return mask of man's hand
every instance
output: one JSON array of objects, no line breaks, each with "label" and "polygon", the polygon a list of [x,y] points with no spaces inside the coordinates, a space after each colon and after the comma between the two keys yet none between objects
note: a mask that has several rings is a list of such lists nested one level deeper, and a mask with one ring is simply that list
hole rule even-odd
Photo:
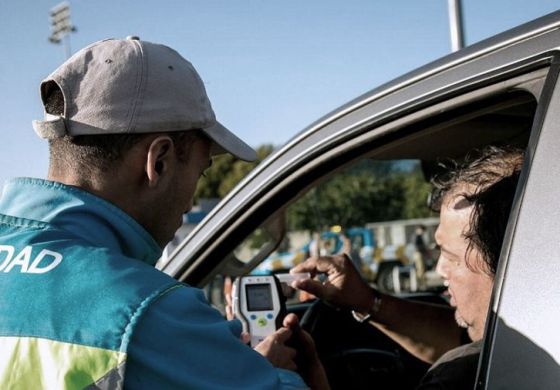
[{"label": "man's hand", "polygon": [[[287,369],[298,372],[309,386],[315,390],[324,390],[329,389],[329,386],[326,374],[318,356],[313,339],[309,334],[300,328],[297,316],[292,313],[284,317],[283,327],[268,337],[255,347],[255,350],[267,358],[275,367]],[[289,346],[283,344],[287,342]]]},{"label": "man's hand", "polygon": [[310,334],[300,328],[297,317],[290,313],[284,320],[284,326],[289,327],[293,332],[292,339],[288,342],[295,347],[297,351],[297,357],[296,361],[299,373],[312,390],[326,390],[330,388],[327,378],[326,373],[317,353],[315,344]]},{"label": "man's hand", "polygon": [[[359,311],[366,312],[372,307],[374,298],[370,287],[362,279],[349,258],[345,255],[340,255],[329,257],[311,257],[304,262],[291,269],[289,273],[297,273],[308,272],[312,275],[310,279],[292,281],[292,287],[308,292],[337,306],[343,307]],[[316,274],[326,274],[327,278],[324,282],[315,279]]]},{"label": "man's hand", "polygon": [[[258,352],[270,361],[273,366],[298,372],[312,389],[320,390],[329,389],[329,386],[326,374],[317,354],[314,342],[311,336],[299,327],[299,322],[296,314],[288,314],[283,321],[283,327],[279,329],[274,333],[266,338],[254,348]],[[224,291],[226,303],[226,315],[229,320],[234,318],[232,309],[231,290],[232,283],[229,277],[224,282]],[[241,334],[241,339],[244,343],[248,343],[250,339],[250,335],[245,332]]]},{"label": "man's hand", "polygon": [[295,362],[296,354],[297,354],[295,349],[286,345],[286,343],[292,335],[292,330],[286,327],[282,327],[272,334],[268,336],[254,348],[258,352],[269,360],[274,367],[295,371],[297,370],[297,366]]},{"label": "man's hand", "polygon": [[[234,319],[235,317],[233,313],[232,290],[233,283],[230,276],[226,276],[224,280],[224,296],[226,304],[225,308],[226,314],[226,319],[230,321]],[[242,332],[240,336],[240,340],[245,344],[249,343],[251,338],[249,332]]]},{"label": "man's hand", "polygon": [[292,313],[286,316],[283,321],[283,327],[267,337],[254,348],[254,349],[269,360],[275,367],[287,369],[294,371],[297,371],[297,365],[295,361],[297,353],[294,347],[285,345],[295,333],[296,335],[300,332],[298,319],[296,315]]}]

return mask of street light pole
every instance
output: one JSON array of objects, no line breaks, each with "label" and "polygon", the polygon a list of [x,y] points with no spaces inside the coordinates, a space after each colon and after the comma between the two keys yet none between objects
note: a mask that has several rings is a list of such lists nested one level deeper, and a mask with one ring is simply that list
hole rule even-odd
[{"label": "street light pole", "polygon": [[70,33],[76,31],[76,27],[72,25],[70,18],[70,6],[68,2],[62,2],[50,10],[51,34],[49,37],[49,42],[56,44],[63,42],[66,59],[70,57],[71,53],[70,46]]},{"label": "street light pole", "polygon": [[70,58],[71,54],[70,39],[70,38],[69,34],[65,34],[64,39],[64,45],[65,55],[66,59]]},{"label": "street light pole", "polygon": [[452,51],[457,51],[464,47],[463,20],[462,15],[462,11],[461,0],[448,0],[449,17],[451,40]]}]

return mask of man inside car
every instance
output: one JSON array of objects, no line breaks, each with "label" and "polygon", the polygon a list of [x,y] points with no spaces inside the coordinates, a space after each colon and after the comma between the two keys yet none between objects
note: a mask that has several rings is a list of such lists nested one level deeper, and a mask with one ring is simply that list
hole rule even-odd
[{"label": "man inside car", "polygon": [[[293,287],[306,291],[335,305],[353,310],[354,317],[360,321],[367,321],[378,328],[418,358],[433,365],[422,380],[419,388],[458,389],[472,389],[475,381],[479,352],[484,332],[491,294],[502,243],[523,161],[523,151],[508,147],[487,147],[478,153],[469,155],[463,163],[448,167],[447,172],[433,180],[434,190],[431,199],[431,207],[440,212],[440,223],[434,237],[441,250],[436,270],[444,280],[451,308],[405,300],[381,293],[364,282],[347,256],[314,257],[293,268],[290,272],[309,272],[314,276],[323,272],[328,277],[323,281],[312,279],[294,281]],[[466,329],[470,343],[466,343],[462,329]]]},{"label": "man inside car", "polygon": [[[117,388],[152,389],[184,388],[293,389],[307,387],[295,370],[303,372],[310,387],[322,387],[324,374],[309,335],[297,329],[296,316],[286,316],[283,327],[252,349],[240,341],[241,323],[226,320],[208,304],[202,291],[178,282],[152,267],[182,222],[182,215],[192,207],[197,180],[210,163],[211,154],[227,152],[247,161],[255,158],[255,151],[217,122],[202,82],[192,65],[171,48],[130,37],[124,40],[104,40],[83,48],[56,70],[40,85],[46,120],[33,122],[37,134],[49,140],[50,158],[48,180],[21,178],[7,182],[0,203],[0,352],[0,388]],[[301,346],[299,360],[307,365],[295,367],[296,350],[285,343],[292,339]]]}]

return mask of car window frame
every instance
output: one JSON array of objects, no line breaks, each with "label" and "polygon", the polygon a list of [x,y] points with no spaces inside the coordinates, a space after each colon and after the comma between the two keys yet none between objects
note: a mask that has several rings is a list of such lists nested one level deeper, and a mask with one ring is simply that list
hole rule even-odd
[{"label": "car window frame", "polygon": [[[560,53],[556,53],[552,59],[550,69],[544,84],[535,116],[528,146],[526,150],[526,157],[517,188],[507,229],[504,238],[498,267],[495,277],[493,292],[490,305],[481,355],[479,362],[476,389],[490,389],[499,384],[503,388],[511,388],[519,385],[519,383],[505,382],[510,379],[497,374],[496,364],[500,364],[499,359],[504,358],[496,341],[500,332],[500,315],[505,298],[512,295],[511,289],[505,296],[505,287],[507,283],[512,283],[511,274],[516,271],[513,263],[519,261],[514,252],[516,246],[520,246],[528,239],[518,232],[520,224],[530,223],[532,213],[528,210],[536,206],[531,204],[531,200],[525,198],[525,194],[535,183],[530,184],[530,178],[534,183],[536,175],[533,169],[533,162],[535,158],[540,158],[543,153],[539,149],[539,144],[545,143],[543,135],[550,140],[552,134],[557,133],[555,126],[560,120],[560,110],[550,108],[560,106],[560,83],[559,79],[560,67]],[[560,147],[560,141],[556,144]],[[522,218],[521,213],[525,214]]]},{"label": "car window frame", "polygon": [[[401,107],[402,112],[390,114],[391,120],[380,119],[372,120],[367,116],[355,122],[353,128],[344,125],[328,139],[324,139],[321,147],[299,154],[305,155],[305,159],[297,164],[293,160],[287,163],[288,169],[271,182],[267,183],[270,187],[285,185],[310,174],[317,167],[329,162],[339,167],[346,166],[361,156],[371,152],[372,144],[379,144],[376,148],[387,142],[384,137],[392,138],[397,135],[398,131],[409,124],[418,122],[421,118],[428,118],[440,112],[463,106],[469,102],[479,100],[485,96],[507,88],[508,82],[522,76],[547,68],[551,58],[548,54],[538,56],[525,60],[478,75],[455,85],[454,87],[430,96],[420,96],[417,101],[409,101],[407,107]],[[208,248],[203,248],[206,253],[188,254],[193,261],[181,270],[164,266],[163,271],[179,277],[179,279],[195,285],[200,285],[210,280],[213,275],[203,275],[207,270],[198,271],[197,266],[206,259],[220,240],[214,238]],[[259,224],[249,219],[260,213],[256,209],[263,208],[262,204],[270,194],[266,194],[248,209],[245,209],[244,216],[235,222],[245,222],[244,226],[225,226],[226,231],[218,235],[223,237],[228,236],[228,240],[239,241],[245,238],[231,233],[235,230],[249,229],[254,230]],[[315,181],[305,178],[301,191]],[[178,256],[180,251],[185,249],[184,245],[179,247],[173,255]],[[348,150],[352,150],[355,156],[351,158],[347,157]],[[270,207],[264,207],[268,212],[270,218]],[[224,258],[227,253],[222,253],[219,257]],[[329,153],[324,153],[326,147]],[[413,107],[419,109],[414,112]],[[257,218],[262,222],[263,218]]]}]

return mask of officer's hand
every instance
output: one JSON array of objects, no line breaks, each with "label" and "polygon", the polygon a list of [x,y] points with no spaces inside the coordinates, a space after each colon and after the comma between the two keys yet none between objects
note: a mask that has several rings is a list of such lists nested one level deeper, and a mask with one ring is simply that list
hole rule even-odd
[{"label": "officer's hand", "polygon": [[[289,273],[298,273],[309,272],[312,278],[292,281],[292,287],[308,292],[337,306],[343,307],[359,311],[367,312],[371,308],[373,297],[370,287],[363,280],[349,258],[345,255],[337,255],[339,256],[315,257],[311,257],[304,262],[291,269]],[[322,282],[314,278],[318,274],[326,274],[327,279]]]},{"label": "officer's hand", "polygon": [[[226,313],[226,318],[231,321],[235,318],[233,313],[232,292],[232,281],[230,277],[226,276],[224,280],[224,296],[226,303],[225,309]],[[250,334],[246,332],[242,332],[240,336],[241,341],[245,344],[248,344],[250,341]]]},{"label": "officer's hand", "polygon": [[[276,367],[295,371],[297,370],[297,366],[295,362],[296,354],[296,349],[286,345],[286,343],[291,337],[293,333],[291,329],[286,326],[282,327],[272,334],[268,336],[254,348],[258,352],[269,360],[272,365]],[[292,321],[293,314],[289,314],[286,318],[288,318],[288,322]]]},{"label": "officer's hand", "polygon": [[224,279],[224,284],[223,288],[224,298],[226,303],[225,307],[226,315],[227,320],[233,320],[234,318],[233,310],[232,293],[232,288],[233,284],[231,278],[232,277],[226,276]]},{"label": "officer's hand", "polygon": [[318,356],[315,344],[310,334],[300,328],[296,315],[290,314],[284,320],[284,326],[290,328],[293,333],[289,345],[294,347],[297,351],[296,363],[298,372],[310,388],[314,390],[325,390],[330,388],[328,382],[325,370]]}]

